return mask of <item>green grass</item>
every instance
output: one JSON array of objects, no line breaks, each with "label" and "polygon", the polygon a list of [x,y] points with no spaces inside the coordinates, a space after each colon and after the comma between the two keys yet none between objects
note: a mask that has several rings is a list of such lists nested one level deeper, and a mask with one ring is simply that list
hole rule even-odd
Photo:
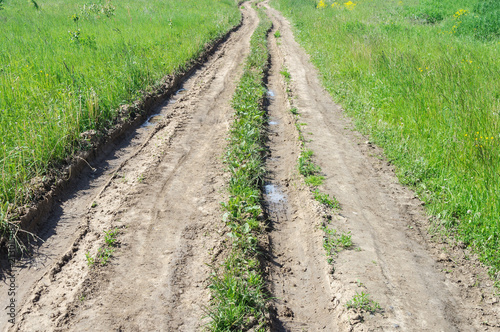
[{"label": "green grass", "polygon": [[314,199],[318,201],[320,203],[334,210],[340,209],[340,205],[338,201],[335,197],[331,197],[327,194],[325,193],[321,193],[318,189],[314,189],[313,192]]},{"label": "green grass", "polygon": [[303,149],[299,157],[298,161],[298,165],[299,171],[303,176],[307,176],[312,175],[319,171],[319,167],[314,164],[312,160],[313,152],[312,150],[304,149]]},{"label": "green grass", "polygon": [[355,1],[356,5],[349,10],[342,5],[331,7],[331,1],[325,1],[327,8],[317,8],[317,2],[306,0],[273,0],[272,5],[278,8],[292,21],[296,37],[310,55],[313,62],[319,69],[325,87],[353,118],[359,130],[370,135],[375,143],[383,147],[386,155],[397,167],[397,173],[402,183],[411,186],[426,204],[429,212],[436,216],[435,225],[464,242],[478,252],[482,261],[491,266],[492,276],[500,271],[500,203],[500,92],[500,66],[498,29],[500,25],[499,2],[491,0],[427,1]]},{"label": "green grass", "polygon": [[265,172],[263,155],[265,134],[266,116],[263,105],[266,92],[263,82],[268,63],[267,34],[272,24],[263,12],[259,10],[260,23],[252,36],[250,44],[251,50],[246,62],[244,72],[232,100],[232,105],[235,111],[235,118],[230,132],[229,143],[224,157],[230,177],[228,188],[230,198],[222,205],[226,211],[223,218],[230,231],[228,235],[232,245],[230,254],[222,266],[214,268],[210,286],[212,299],[208,314],[211,319],[208,328],[212,331],[238,331],[252,329],[256,331],[264,331],[268,324],[266,317],[266,305],[267,299],[261,265],[259,261],[260,254],[258,237],[264,228],[262,224],[261,189]]},{"label": "green grass", "polygon": [[374,313],[382,309],[381,308],[379,304],[379,303],[374,301],[369,298],[369,294],[365,293],[366,292],[362,292],[360,293],[356,293],[351,300],[350,300],[344,305],[348,308],[358,309],[359,310]]},{"label": "green grass", "polygon": [[7,232],[6,221],[8,211],[30,202],[32,194],[30,180],[36,177],[41,179],[48,173],[50,168],[80,148],[77,144],[81,131],[106,129],[114,123],[120,105],[132,102],[161,83],[162,77],[183,69],[188,61],[198,56],[209,41],[221,36],[239,21],[240,14],[234,0],[177,0],[97,1],[93,3],[86,0],[65,1],[57,0],[35,1],[5,0],[0,3],[0,20],[2,27],[0,38],[0,166],[2,174],[0,185],[0,235]]},{"label": "green grass", "polygon": [[335,256],[340,250],[344,249],[348,249],[353,246],[351,232],[343,233],[337,233],[337,231],[331,228],[326,224],[321,228],[324,232],[323,246],[326,252],[328,264],[333,264]]},{"label": "green grass", "polygon": [[115,250],[115,248],[118,244],[117,236],[120,231],[116,228],[104,232],[105,241],[105,245],[99,248],[97,253],[94,258],[90,253],[86,253],[87,263],[89,267],[93,267],[97,263],[103,266],[106,265],[111,258]]}]

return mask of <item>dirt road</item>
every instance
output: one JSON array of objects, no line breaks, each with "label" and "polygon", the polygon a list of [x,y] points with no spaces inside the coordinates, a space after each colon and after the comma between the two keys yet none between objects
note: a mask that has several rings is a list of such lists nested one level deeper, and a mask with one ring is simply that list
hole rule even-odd
[{"label": "dirt road", "polygon": [[[427,234],[428,220],[413,193],[399,185],[390,166],[379,157],[380,151],[351,129],[351,125],[321,86],[318,74],[294,39],[290,24],[264,1],[263,6],[275,25],[269,39],[271,59],[268,81],[269,97],[269,150],[266,165],[268,170],[263,198],[270,225],[268,274],[271,296],[272,331],[375,331],[500,331],[500,307],[492,292],[491,283],[473,257],[466,261],[464,248],[440,241],[432,241]],[[242,8],[243,22],[202,66],[183,83],[182,91],[163,105],[158,115],[147,122],[98,164],[96,173],[83,174],[80,186],[64,197],[39,234],[45,241],[34,258],[16,270],[16,280],[19,286],[16,325],[8,324],[6,314],[0,318],[0,326],[7,331],[194,331],[202,328],[209,299],[207,280],[211,271],[208,265],[225,240],[220,208],[227,179],[221,161],[232,116],[230,101],[242,72],[242,65],[249,50],[250,36],[259,22],[255,10],[246,2]],[[332,267],[327,261],[323,247],[322,210],[297,172],[296,165],[300,149],[294,119],[289,111],[293,105],[300,111],[308,143],[326,178],[321,190],[337,197],[343,208],[334,218],[334,227],[340,231],[351,231],[355,249],[339,252]],[[118,229],[118,245],[107,265],[89,269],[86,253],[94,256],[104,244],[104,231]],[[383,308],[374,314],[360,313],[343,305],[363,290]],[[281,72],[285,65],[292,77],[291,90],[287,92]],[[6,294],[7,284],[1,283],[0,292]],[[277,29],[282,37],[273,37]]]}]

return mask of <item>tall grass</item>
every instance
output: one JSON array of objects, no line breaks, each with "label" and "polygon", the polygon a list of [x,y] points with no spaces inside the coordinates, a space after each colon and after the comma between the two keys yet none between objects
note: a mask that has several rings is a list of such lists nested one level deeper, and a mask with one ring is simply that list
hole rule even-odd
[{"label": "tall grass", "polygon": [[206,43],[222,35],[238,22],[240,15],[234,0],[147,0],[126,1],[82,0],[69,1],[47,0],[39,3],[16,0],[4,0],[0,12],[0,166],[1,170],[0,201],[0,232],[4,233],[6,213],[9,207],[25,204],[30,201],[30,180],[36,177],[43,177],[52,164],[62,160],[77,149],[76,142],[82,132],[92,129],[102,129],[110,126],[116,116],[119,105],[133,101],[140,96],[142,92],[160,83],[161,78],[183,68],[188,61],[200,54]]},{"label": "tall grass", "polygon": [[318,6],[318,2],[310,0],[275,0],[271,3],[292,20],[296,36],[320,71],[325,86],[335,100],[342,104],[347,113],[353,117],[359,129],[371,135],[397,167],[398,176],[403,183],[413,187],[425,202],[430,212],[436,216],[435,225],[447,230],[479,253],[481,260],[492,267],[491,274],[500,272],[500,144],[500,65],[498,32],[500,25],[500,6],[494,1],[461,0],[457,1],[355,1],[353,5],[323,1],[327,6]]},{"label": "tall grass", "polygon": [[225,162],[231,176],[228,184],[229,200],[223,204],[226,211],[224,220],[230,229],[231,251],[221,267],[215,269],[210,287],[212,298],[209,314],[211,321],[209,327],[210,331],[265,331],[267,326],[265,285],[259,255],[259,237],[264,228],[262,221],[261,192],[262,180],[265,172],[263,159],[265,126],[266,119],[263,104],[266,92],[263,82],[266,69],[268,65],[267,34],[272,24],[263,11],[259,10],[260,23],[251,38],[251,50],[246,62],[245,69],[232,100],[232,105],[235,111],[235,117],[230,133],[229,142],[225,156]]}]

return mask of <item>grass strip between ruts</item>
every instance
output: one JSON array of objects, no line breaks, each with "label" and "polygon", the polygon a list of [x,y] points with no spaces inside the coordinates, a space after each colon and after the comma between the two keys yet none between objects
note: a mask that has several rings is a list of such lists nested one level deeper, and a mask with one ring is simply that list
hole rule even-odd
[{"label": "grass strip between ruts", "polygon": [[263,104],[266,92],[263,82],[268,66],[267,34],[272,25],[265,14],[259,9],[260,22],[251,39],[251,50],[246,62],[244,73],[233,97],[232,104],[235,111],[234,122],[230,131],[229,143],[224,157],[227,169],[231,176],[228,185],[229,199],[223,205],[225,212],[223,219],[230,230],[229,234],[231,245],[230,252],[221,266],[215,267],[210,286],[212,297],[208,315],[211,319],[208,328],[212,331],[243,331],[251,328],[255,331],[263,331],[268,326],[265,284],[259,259],[259,235],[264,229],[261,202],[261,185],[265,171],[263,158],[266,114]]}]

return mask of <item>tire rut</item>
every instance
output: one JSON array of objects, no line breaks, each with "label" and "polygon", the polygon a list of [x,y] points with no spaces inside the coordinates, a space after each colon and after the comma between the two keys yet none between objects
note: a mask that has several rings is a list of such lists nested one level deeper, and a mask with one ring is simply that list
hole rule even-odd
[{"label": "tire rut", "polygon": [[[204,264],[211,261],[210,251],[218,247],[223,239],[219,233],[220,221],[219,203],[224,180],[220,158],[223,152],[232,112],[230,102],[242,69],[242,64],[249,51],[250,37],[259,22],[255,11],[247,3],[242,10],[243,25],[224,42],[211,58],[184,83],[186,93],[173,104],[165,104],[164,118],[130,156],[118,165],[92,198],[84,197],[79,202],[89,207],[82,217],[81,235],[56,266],[42,276],[32,290],[32,295],[20,310],[17,324],[8,330],[27,331],[107,331],[114,330],[125,331],[148,330],[192,331],[200,327],[209,295],[205,285],[211,269]],[[96,254],[103,241],[103,231],[115,228],[119,229],[119,246],[107,266],[88,269],[85,253]]]},{"label": "tire rut", "polygon": [[285,84],[280,73],[283,65],[283,59],[274,36],[275,27],[268,37],[271,57],[271,67],[268,78],[269,100],[268,112],[269,120],[269,153],[266,163],[268,172],[264,187],[264,206],[270,224],[269,241],[270,248],[269,279],[271,292],[273,296],[272,307],[272,331],[313,331],[320,330],[335,331],[337,323],[332,315],[333,308],[329,277],[329,268],[322,245],[322,232],[320,228],[322,218],[319,213],[319,205],[313,200],[310,192],[297,172],[297,159],[300,153],[300,146],[293,116],[289,111],[291,108],[287,98]]}]

